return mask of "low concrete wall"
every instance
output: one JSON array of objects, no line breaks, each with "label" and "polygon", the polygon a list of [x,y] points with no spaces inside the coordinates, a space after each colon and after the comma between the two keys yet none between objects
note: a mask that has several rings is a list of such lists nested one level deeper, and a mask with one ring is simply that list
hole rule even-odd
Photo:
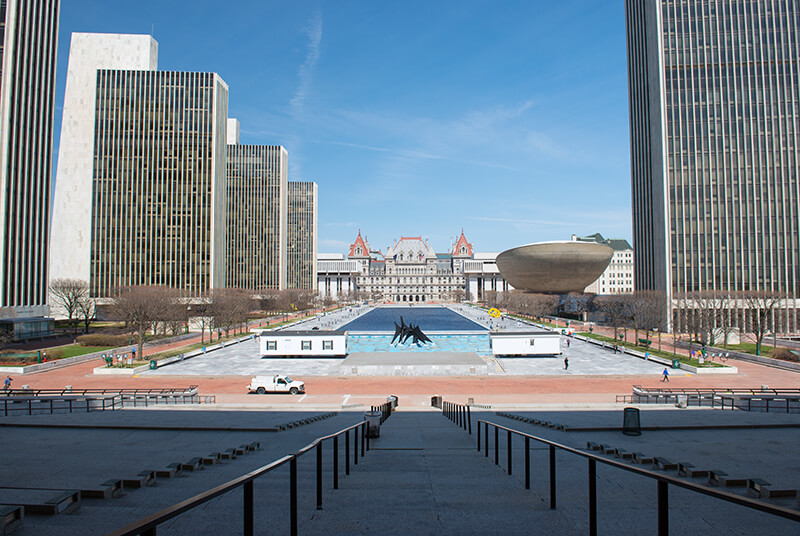
[{"label": "low concrete wall", "polygon": [[[800,372],[800,363],[791,362],[772,358],[764,356],[758,356],[751,354],[715,347],[707,347],[707,351],[728,353],[730,357],[742,360],[766,365],[793,371]],[[688,349],[690,345],[684,342],[679,342],[677,346]],[[698,345],[694,344],[690,347],[697,349]]]}]

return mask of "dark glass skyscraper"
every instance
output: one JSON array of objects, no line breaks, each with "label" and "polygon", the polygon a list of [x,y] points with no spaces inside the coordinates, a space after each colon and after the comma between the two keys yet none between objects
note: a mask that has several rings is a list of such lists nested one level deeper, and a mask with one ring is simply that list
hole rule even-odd
[{"label": "dark glass skyscraper", "polygon": [[635,288],[667,291],[667,295],[703,291],[777,291],[790,300],[800,295],[800,189],[798,159],[800,120],[800,38],[798,31],[799,4],[793,1],[745,0],[626,0],[632,173],[633,237],[637,253]]},{"label": "dark glass skyscraper", "polygon": [[2,249],[0,260],[0,308],[6,316],[40,316],[47,315],[49,218],[52,162],[54,99],[59,11],[60,0],[1,0],[0,5],[0,127],[0,242]]}]

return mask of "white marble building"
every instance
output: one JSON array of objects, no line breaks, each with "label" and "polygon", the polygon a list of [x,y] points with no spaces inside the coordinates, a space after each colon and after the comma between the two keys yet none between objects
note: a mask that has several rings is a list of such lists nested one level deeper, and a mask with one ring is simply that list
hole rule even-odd
[{"label": "white marble building", "polygon": [[632,247],[628,241],[623,239],[605,239],[601,234],[597,233],[586,237],[579,237],[573,234],[571,238],[574,241],[587,241],[605,244],[613,248],[613,256],[608,266],[596,281],[587,286],[584,292],[601,295],[612,294],[629,294],[634,292],[634,253]]}]

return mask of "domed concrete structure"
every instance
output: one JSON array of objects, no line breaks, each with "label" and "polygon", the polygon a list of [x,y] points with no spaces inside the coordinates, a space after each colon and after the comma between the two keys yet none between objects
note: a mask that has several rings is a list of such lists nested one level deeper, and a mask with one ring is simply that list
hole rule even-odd
[{"label": "domed concrete structure", "polygon": [[496,264],[504,279],[515,288],[539,293],[562,294],[573,292],[581,292],[601,275],[612,259],[613,249],[605,244],[575,241],[555,241],[530,244],[507,250],[497,255]]}]

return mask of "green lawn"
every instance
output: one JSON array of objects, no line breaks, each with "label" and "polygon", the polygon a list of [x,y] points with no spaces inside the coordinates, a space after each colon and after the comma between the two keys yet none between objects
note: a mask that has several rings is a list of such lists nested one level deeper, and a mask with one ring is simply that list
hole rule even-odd
[{"label": "green lawn", "polygon": [[75,345],[70,345],[57,348],[63,352],[61,358],[73,357],[106,350],[110,349],[112,347],[86,347]]}]

